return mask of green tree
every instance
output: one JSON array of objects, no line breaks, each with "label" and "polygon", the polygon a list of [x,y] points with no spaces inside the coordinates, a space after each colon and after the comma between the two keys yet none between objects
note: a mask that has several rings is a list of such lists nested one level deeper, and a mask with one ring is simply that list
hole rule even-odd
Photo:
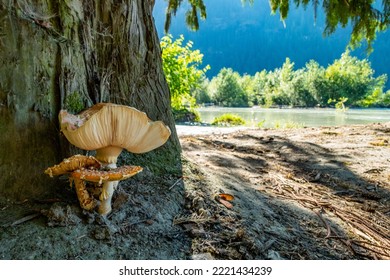
[{"label": "green tree", "polygon": [[246,94],[247,104],[249,106],[258,105],[256,99],[256,86],[254,78],[250,75],[249,74],[245,74],[239,78],[239,84],[242,89],[243,89],[245,96]]},{"label": "green tree", "polygon": [[283,62],[282,68],[278,71],[279,77],[278,82],[279,80],[279,84],[276,91],[276,95],[272,98],[274,98],[274,102],[280,105],[293,105],[291,99],[294,94],[294,89],[295,91],[294,84],[294,63],[288,58],[287,57],[284,63]]},{"label": "green tree", "polygon": [[163,68],[170,91],[171,95],[171,105],[174,110],[180,110],[186,107],[194,107],[196,103],[195,95],[195,91],[200,88],[205,77],[205,73],[209,68],[209,66],[202,68],[201,67],[203,56],[199,50],[192,50],[193,44],[190,40],[184,44],[184,36],[182,35],[174,41],[172,35],[167,35],[161,38],[161,42]]},{"label": "green tree", "polygon": [[200,85],[196,90],[195,88],[194,94],[196,101],[197,105],[198,104],[212,103],[213,102],[208,89],[210,81],[206,78],[201,81]]},{"label": "green tree", "polygon": [[265,103],[265,88],[267,81],[267,74],[268,74],[266,70],[261,70],[263,71],[255,73],[253,79],[253,85],[254,89],[253,96],[249,96],[250,100],[249,101],[255,105],[264,105]]},{"label": "green tree", "polygon": [[280,69],[274,69],[273,71],[269,71],[267,74],[265,84],[263,89],[264,99],[264,106],[269,107],[275,104],[280,105],[287,102],[287,101],[282,100],[279,92],[280,78]]},{"label": "green tree", "polygon": [[224,68],[220,70],[217,76],[213,78],[213,85],[215,85],[215,90],[213,93],[213,98],[219,106],[236,107],[244,107],[248,106],[248,100],[245,92],[239,84],[240,76],[237,72],[235,72],[230,68]]},{"label": "green tree", "polygon": [[304,89],[308,91],[309,94],[314,100],[312,105],[327,106],[327,99],[323,95],[326,89],[327,85],[325,75],[325,68],[319,65],[317,61],[312,60],[305,64],[304,71],[304,80],[303,85]]},{"label": "green tree", "polygon": [[356,105],[359,100],[361,100],[377,91],[381,92],[387,77],[383,75],[374,79],[374,71],[371,67],[369,61],[365,59],[361,60],[350,55],[349,50],[342,54],[340,59],[335,60],[333,64],[328,66],[325,71],[325,75],[327,86],[323,93],[323,99],[340,100],[343,98],[348,98],[345,102],[346,106]]},{"label": "green tree", "polygon": [[310,74],[303,69],[299,69],[294,72],[294,76],[292,80],[292,85],[293,89],[290,95],[290,105],[296,107],[313,107],[317,105],[317,103],[313,95],[310,91]]},{"label": "green tree", "polygon": [[290,98],[293,93],[294,89],[292,81],[294,77],[294,71],[293,69],[294,65],[288,57],[286,60],[281,68],[274,69],[274,70],[267,73],[263,91],[264,95],[265,105],[267,107],[274,105],[291,105]]}]

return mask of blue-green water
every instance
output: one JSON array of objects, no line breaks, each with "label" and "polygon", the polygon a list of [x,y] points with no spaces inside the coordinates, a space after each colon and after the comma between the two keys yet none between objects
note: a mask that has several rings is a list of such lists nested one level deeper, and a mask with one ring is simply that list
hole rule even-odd
[{"label": "blue-green water", "polygon": [[291,125],[292,126],[336,126],[354,124],[363,124],[379,122],[390,122],[390,109],[349,109],[344,112],[333,109],[295,109],[253,108],[230,108],[208,107],[206,108],[198,108],[202,122],[211,123],[215,117],[228,113],[236,114],[242,117],[246,120],[248,126],[256,126],[259,122],[263,123],[262,127],[283,127]]}]

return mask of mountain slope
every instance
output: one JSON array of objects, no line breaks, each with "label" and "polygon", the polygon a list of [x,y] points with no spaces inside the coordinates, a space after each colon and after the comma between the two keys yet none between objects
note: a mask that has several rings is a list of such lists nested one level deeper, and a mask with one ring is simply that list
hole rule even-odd
[{"label": "mountain slope", "polygon": [[[194,49],[200,49],[204,56],[203,62],[212,66],[207,75],[211,77],[217,74],[222,67],[230,67],[242,74],[246,73],[251,74],[264,69],[272,70],[281,66],[287,56],[295,63],[295,68],[301,68],[312,58],[324,66],[330,64],[344,52],[350,37],[351,28],[339,28],[335,33],[328,37],[323,36],[325,21],[321,8],[318,9],[317,19],[315,20],[313,7],[309,5],[306,9],[291,7],[289,15],[285,23],[281,22],[278,14],[271,15],[268,1],[262,0],[255,0],[253,6],[248,4],[244,5],[240,0],[206,0],[207,14],[207,20],[201,21],[199,32],[189,31],[185,24],[185,18],[186,6],[181,7],[178,11],[176,17],[172,19],[171,27],[169,32],[175,37],[183,34],[187,40],[194,41]],[[380,33],[373,46],[375,51],[368,57],[377,75],[390,73],[390,58],[387,54],[389,51],[390,33]],[[163,30],[164,26],[166,2],[162,0],[156,0],[154,14],[157,28],[160,36],[164,35]],[[351,54],[366,59],[365,45]]]}]

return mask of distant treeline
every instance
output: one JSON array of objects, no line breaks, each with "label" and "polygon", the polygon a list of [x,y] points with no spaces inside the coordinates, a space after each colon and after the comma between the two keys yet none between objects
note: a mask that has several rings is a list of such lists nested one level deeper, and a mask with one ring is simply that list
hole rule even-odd
[{"label": "distant treeline", "polygon": [[390,105],[390,89],[385,93],[384,88],[387,78],[385,74],[374,78],[374,71],[367,60],[361,60],[352,56],[348,51],[326,68],[322,67],[315,61],[311,60],[301,69],[294,69],[294,64],[288,57],[282,66],[272,71],[263,70],[253,75],[241,75],[229,68],[224,68],[210,81],[206,79],[202,81],[202,85],[193,92],[197,104],[213,103],[218,106],[237,107],[262,106],[264,107],[279,106],[306,107],[352,106],[367,107],[386,107]]},{"label": "distant treeline", "polygon": [[[183,34],[186,39],[194,42],[194,47],[204,54],[203,63],[210,65],[211,69],[206,74],[210,80],[224,67],[233,69],[242,75],[246,73],[253,75],[258,71],[265,69],[271,71],[281,66],[287,57],[294,61],[296,69],[303,68],[309,60],[313,59],[321,65],[326,67],[341,56],[345,49],[351,36],[352,26],[350,21],[344,28],[340,26],[335,33],[329,36],[323,36],[326,25],[326,17],[320,3],[316,10],[310,5],[306,8],[302,5],[296,8],[292,1],[281,1],[290,7],[287,19],[282,24],[279,13],[272,16],[269,1],[250,1],[230,0],[218,1],[212,0],[204,0],[207,11],[207,19],[200,22],[200,31],[194,32],[185,26],[186,9],[182,8],[172,20],[170,32],[175,38]],[[377,76],[390,73],[390,57],[389,53],[390,31],[379,32],[373,44],[374,50],[368,57],[366,51],[366,43],[350,53],[360,59],[368,58]],[[163,32],[167,2],[163,0],[157,0],[154,13],[157,28],[161,37],[166,34]],[[337,16],[345,16],[345,13],[332,15],[332,20],[337,20]],[[390,89],[389,80],[384,88]],[[380,6],[383,1],[376,1],[376,5]],[[325,1],[337,5],[337,1]]]},{"label": "distant treeline", "polygon": [[206,76],[209,66],[201,66],[203,57],[199,50],[193,50],[191,41],[185,43],[183,35],[174,40],[172,36],[168,35],[163,37],[161,41],[163,66],[165,75],[170,89],[173,110],[180,110],[186,108],[192,108],[199,104],[212,104],[228,107],[243,107],[260,106],[264,107],[279,106],[302,107],[329,107],[333,106],[341,108],[350,107],[390,107],[390,90],[384,92],[387,77],[386,73],[376,77],[369,61],[352,56],[348,50],[342,54],[340,58],[335,60],[325,68],[312,59],[302,68],[294,70],[294,62],[287,58],[281,67],[271,71],[263,70],[252,75],[242,75],[230,68],[222,68],[217,75],[210,80]]}]

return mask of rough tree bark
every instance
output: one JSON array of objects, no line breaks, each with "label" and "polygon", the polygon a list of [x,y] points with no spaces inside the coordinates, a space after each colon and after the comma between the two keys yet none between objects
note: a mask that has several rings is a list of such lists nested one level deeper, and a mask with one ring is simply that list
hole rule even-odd
[{"label": "rough tree bark", "polygon": [[173,131],[170,139],[162,148],[141,156],[125,155],[123,159],[147,166],[156,172],[174,171],[179,169],[180,155],[180,145],[178,140],[170,107],[169,90],[163,74],[159,43],[152,14],[154,0],[105,0],[101,1],[85,0],[44,0],[0,0],[0,175],[0,193],[11,198],[21,199],[49,194],[64,186],[43,174],[45,168],[56,163],[75,152],[61,135],[58,129],[58,113],[60,109],[66,109],[74,113],[99,102],[110,102],[132,106],[146,113],[153,120],[163,120]]}]

